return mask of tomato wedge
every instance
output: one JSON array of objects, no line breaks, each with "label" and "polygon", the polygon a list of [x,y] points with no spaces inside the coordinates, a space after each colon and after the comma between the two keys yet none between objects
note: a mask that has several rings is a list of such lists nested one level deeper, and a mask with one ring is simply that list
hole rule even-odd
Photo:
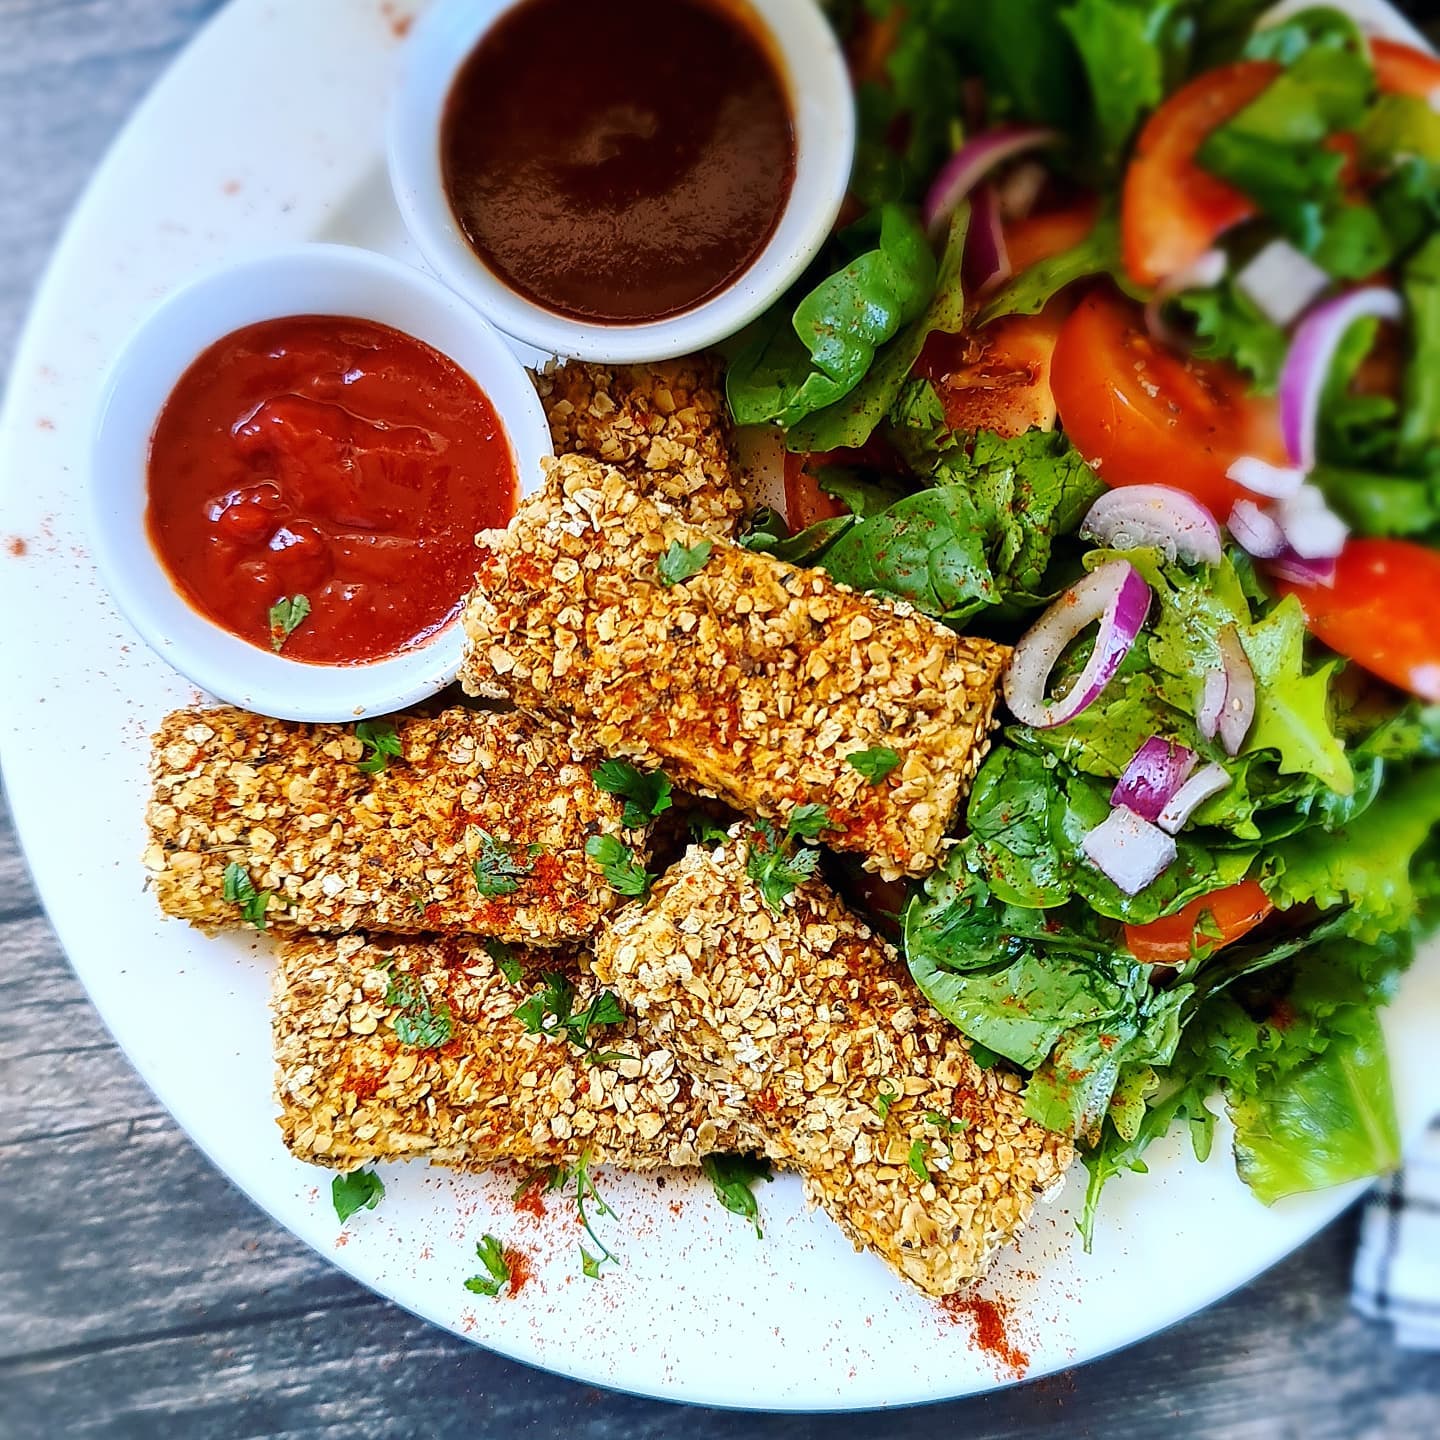
[{"label": "tomato wedge", "polygon": [[1139,285],[1150,286],[1193,265],[1225,230],[1257,213],[1254,203],[1238,190],[1204,171],[1195,160],[1197,150],[1212,131],[1255,99],[1281,70],[1277,64],[1260,61],[1242,61],[1204,73],[1180,89],[1155,111],[1143,127],[1124,178],[1121,205],[1122,254],[1126,270]]},{"label": "tomato wedge", "polygon": [[[1247,880],[1196,899],[1175,914],[1144,925],[1126,925],[1125,930],[1126,946],[1138,961],[1153,964],[1184,964],[1200,946],[1216,950],[1242,937],[1261,923],[1275,908],[1256,880]],[[1202,926],[1202,916],[1210,917]]]},{"label": "tomato wedge", "polygon": [[1244,377],[1227,364],[1178,356],[1148,336],[1140,308],[1106,289],[1095,289],[1080,303],[1062,328],[1053,358],[1051,381],[1063,429],[1109,487],[1158,482],[1188,492],[1224,521],[1235,501],[1247,493],[1225,474],[1236,459],[1249,454],[1282,466],[1287,463],[1274,400],[1251,395]]},{"label": "tomato wedge", "polygon": [[820,521],[849,513],[845,505],[819,487],[819,471],[827,465],[845,465],[854,463],[855,455],[849,452],[838,451],[812,454],[787,453],[784,458],[784,481],[786,522],[792,532],[796,532]]},{"label": "tomato wedge", "polygon": [[1395,41],[1371,37],[1370,47],[1378,88],[1385,93],[1407,95],[1429,101],[1440,91],[1440,57]]},{"label": "tomato wedge", "polygon": [[1040,261],[1062,253],[1080,244],[1093,230],[1099,211],[1099,201],[1093,197],[1068,204],[1062,208],[1034,213],[1004,224],[1005,247],[1012,272],[1018,274]]},{"label": "tomato wedge", "polygon": [[1391,683],[1431,703],[1440,703],[1440,552],[1412,542],[1389,539],[1355,539],[1348,542],[1337,562],[1333,586],[1305,585],[1282,581],[1277,588],[1298,597],[1312,633],[1330,648]]}]

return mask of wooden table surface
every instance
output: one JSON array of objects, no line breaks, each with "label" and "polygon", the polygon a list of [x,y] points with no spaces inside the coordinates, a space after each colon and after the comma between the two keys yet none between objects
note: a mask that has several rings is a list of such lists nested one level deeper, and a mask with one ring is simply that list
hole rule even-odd
[{"label": "wooden table surface", "polygon": [[[0,799],[0,1260],[0,1438],[14,1440],[66,1437],[436,1437],[693,1437],[1007,1436],[1238,1437],[1332,1440],[1440,1434],[1440,1356],[1407,1355],[1346,1307],[1355,1220],[1348,1215],[1247,1289],[1146,1344],[1059,1377],[960,1403],[858,1418],[766,1417],[692,1410],[602,1392],[498,1358],[427,1325],[355,1284],[268,1220],[205,1161],[127,1066],[71,972],[41,911]],[[68,208],[125,115],[219,0],[0,0],[0,367],[12,353],[28,298]]]}]

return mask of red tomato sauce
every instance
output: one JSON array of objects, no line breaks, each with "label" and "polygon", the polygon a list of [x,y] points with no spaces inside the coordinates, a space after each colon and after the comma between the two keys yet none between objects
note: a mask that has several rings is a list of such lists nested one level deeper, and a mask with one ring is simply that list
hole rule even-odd
[{"label": "red tomato sauce", "polygon": [[[489,399],[455,363],[411,336],[366,320],[304,316],[267,321],[236,331],[205,350],[176,385],[156,424],[149,457],[147,526],[152,546],[181,594],[204,616],[259,647],[282,648],[287,658],[321,664],[358,663],[391,656],[425,639],[455,619],[473,576],[475,532],[509,523],[518,499],[517,475],[508,442]],[[272,626],[271,607],[303,595],[310,611],[288,635]]]}]

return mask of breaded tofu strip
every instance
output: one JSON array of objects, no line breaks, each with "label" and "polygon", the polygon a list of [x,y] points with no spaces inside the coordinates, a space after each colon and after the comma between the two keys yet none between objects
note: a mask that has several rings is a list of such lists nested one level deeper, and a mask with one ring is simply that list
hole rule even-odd
[{"label": "breaded tofu strip", "polygon": [[618,467],[641,493],[670,502],[687,521],[713,535],[733,536],[746,506],[731,476],[731,430],[721,381],[708,358],[697,356],[652,364],[610,367],[573,361],[534,378],[550,425],[556,455],[575,453]]},{"label": "breaded tofu strip", "polygon": [[527,1033],[513,1011],[539,987],[542,967],[558,967],[572,979],[577,1013],[598,993],[587,958],[562,952],[528,956],[522,980],[506,981],[482,941],[469,937],[422,941],[349,937],[301,937],[281,943],[272,999],[279,1123],[287,1146],[300,1159],[346,1171],[374,1161],[416,1158],[470,1169],[508,1160],[524,1165],[572,1164],[588,1149],[592,1161],[634,1170],[696,1165],[703,1154],[737,1145],[735,1128],[717,1125],[668,1051],[632,1018],[590,1032],[598,1052],[620,1052],[630,1058],[587,1064],[585,1054],[566,1038]]},{"label": "breaded tofu strip", "polygon": [[772,1160],[801,1172],[808,1196],[839,1223],[858,1247],[871,1249],[928,1294],[945,1295],[983,1273],[995,1251],[1014,1237],[1073,1158],[1071,1142],[1025,1119],[1018,1077],[1004,1070],[977,1068],[962,1036],[928,1007],[893,953],[819,881],[806,882],[775,915],[746,875],[747,841],[738,837],[712,852],[696,847],[661,879],[647,905],[620,911],[597,939],[595,971],[698,1081],[727,1101],[735,1122],[760,1134]]},{"label": "breaded tofu strip", "polygon": [[[825,844],[864,855],[866,865],[886,875],[923,875],[935,864],[957,807],[986,748],[998,680],[1008,651],[987,641],[967,639],[907,606],[855,592],[825,576],[708,536],[633,491],[619,470],[571,455],[555,462],[545,488],[524,506],[507,532],[482,538],[476,585],[463,616],[469,647],[461,679],[472,692],[491,693],[499,684],[521,708],[572,720],[578,744],[664,770],[680,785],[723,799],[739,811],[784,823],[796,803],[821,803],[830,812]],[[873,784],[849,758],[883,746],[899,758],[894,769]],[[672,559],[688,551],[688,578],[666,585],[659,562],[669,550]]]},{"label": "breaded tofu strip", "polygon": [[615,833],[643,854],[643,835],[622,829],[620,803],[594,787],[587,765],[576,761],[562,734],[522,715],[451,709],[433,718],[399,718],[394,722],[401,752],[375,774],[360,768],[366,752],[351,726],[294,724],[223,707],[168,715],[153,740],[146,862],[162,910],[207,929],[235,926],[245,918],[233,871],[227,899],[226,867],[240,865],[255,893],[272,892],[264,922],[275,931],[473,932],[526,944],[551,946],[585,939],[615,904],[613,892],[583,848],[588,836]]}]

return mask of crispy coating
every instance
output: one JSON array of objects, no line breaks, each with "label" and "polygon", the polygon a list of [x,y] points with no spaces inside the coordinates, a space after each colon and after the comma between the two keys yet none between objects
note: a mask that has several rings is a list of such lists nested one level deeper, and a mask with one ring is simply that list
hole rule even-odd
[{"label": "crispy coating", "polygon": [[[583,1008],[597,991],[587,957],[561,952],[526,956],[526,974],[513,985],[501,975],[482,941],[468,936],[421,941],[353,935],[334,939],[303,937],[281,943],[272,1000],[279,1122],[286,1146],[302,1160],[344,1170],[377,1161],[419,1158],[454,1167],[477,1168],[503,1161],[533,1166],[574,1163],[587,1149],[593,1162],[635,1170],[698,1165],[701,1155],[736,1144],[735,1128],[717,1124],[673,1058],[634,1018],[591,1033],[604,1051],[625,1053],[626,1059],[587,1064],[584,1054],[565,1038],[526,1033],[513,1011],[538,988],[541,967],[559,967],[575,985],[575,1009]],[[422,1009],[446,1018],[433,1047],[406,1043],[395,1022]]]},{"label": "crispy coating", "polygon": [[1005,1070],[977,1068],[962,1036],[925,1005],[894,954],[819,881],[806,882],[775,915],[746,875],[749,842],[738,836],[712,852],[696,847],[660,881],[648,905],[619,912],[597,940],[595,970],[694,1076],[724,1100],[735,1123],[759,1133],[772,1160],[802,1172],[807,1194],[842,1226],[858,1248],[872,1248],[910,1282],[930,1294],[947,1295],[980,1274],[998,1248],[1013,1238],[1074,1157],[1070,1141],[1025,1119],[1018,1078]]},{"label": "crispy coating", "polygon": [[697,356],[653,364],[612,367],[573,361],[534,377],[550,426],[556,455],[575,453],[618,467],[641,492],[671,503],[687,521],[714,535],[733,536],[746,506],[731,477],[731,431],[721,382],[710,360]]},{"label": "crispy coating", "polygon": [[[832,823],[825,844],[863,855],[867,866],[889,876],[925,874],[936,862],[960,800],[984,754],[1005,648],[962,636],[908,606],[857,593],[816,570],[804,570],[703,534],[666,508],[638,496],[618,470],[572,455],[555,462],[545,488],[524,506],[509,530],[481,545],[476,585],[463,616],[469,644],[462,679],[470,690],[489,694],[498,683],[521,708],[572,721],[578,744],[666,771],[681,785],[723,799],[737,810],[783,823],[797,803],[823,803]],[[657,561],[675,546],[712,546],[698,573],[678,584],[662,584]],[[877,746],[897,752],[900,764],[876,784],[869,781],[846,758]]]},{"label": "crispy coating", "polygon": [[[153,739],[146,862],[164,912],[212,930],[240,923],[239,907],[223,895],[226,865],[242,864],[256,890],[274,892],[265,922],[276,931],[472,932],[543,947],[588,937],[616,900],[584,846],[589,835],[616,833],[644,855],[643,835],[622,829],[620,802],[598,790],[560,733],[523,716],[454,708],[432,718],[399,718],[394,722],[403,754],[373,776],[357,766],[365,753],[351,726],[294,724],[223,708],[169,714]],[[510,893],[483,896],[474,867],[498,857]]]}]

